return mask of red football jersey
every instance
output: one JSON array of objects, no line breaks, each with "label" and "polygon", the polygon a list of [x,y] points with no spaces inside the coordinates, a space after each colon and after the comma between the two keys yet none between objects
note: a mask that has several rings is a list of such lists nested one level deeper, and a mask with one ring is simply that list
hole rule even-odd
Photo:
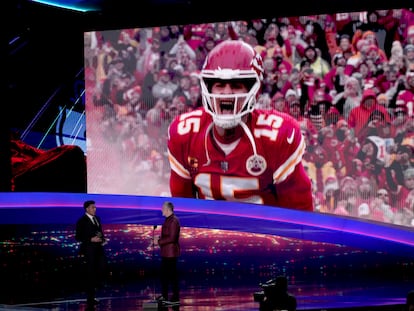
[{"label": "red football jersey", "polygon": [[213,122],[211,116],[203,108],[177,116],[171,123],[169,128],[168,147],[171,170],[170,189],[173,197],[195,197],[205,199],[237,201],[307,210],[313,210],[311,186],[310,180],[303,167],[301,162],[306,146],[299,125],[295,119],[286,114],[275,111],[261,110],[254,110],[250,115],[246,124],[248,128],[232,151],[226,155],[213,137]]}]

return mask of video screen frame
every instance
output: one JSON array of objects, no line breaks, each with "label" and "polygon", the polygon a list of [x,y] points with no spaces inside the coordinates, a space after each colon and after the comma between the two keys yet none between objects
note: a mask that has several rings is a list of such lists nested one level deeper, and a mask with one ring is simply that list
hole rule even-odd
[{"label": "video screen frame", "polygon": [[[302,162],[313,184],[313,211],[361,218],[411,227],[413,194],[404,182],[410,178],[411,169],[396,172],[397,158],[408,157],[408,164],[412,159],[412,145],[409,137],[411,113],[398,94],[406,89],[408,67],[407,58],[412,17],[412,9],[398,9],[232,21],[198,24],[174,25],[85,32],[85,74],[86,96],[88,193],[108,193],[133,195],[170,196],[169,187],[170,169],[167,156],[166,133],[171,120],[179,113],[185,113],[202,106],[199,81],[199,74],[206,55],[218,42],[230,39],[242,40],[253,46],[263,59],[265,68],[264,86],[256,105],[256,109],[277,109],[289,114],[296,113],[307,144],[307,149]],[[373,89],[380,112],[366,118],[369,122],[355,126],[355,115],[350,123],[344,116],[348,115],[355,99],[360,102],[365,89]],[[305,56],[305,50],[315,50],[311,46],[316,47],[318,65],[322,71],[318,71]],[[352,59],[364,45],[372,55],[353,65]],[[159,88],[153,87],[156,82],[165,78],[167,86]],[[387,30],[385,21],[393,22],[392,37]],[[404,122],[398,116],[402,113],[396,110],[405,110]],[[182,84],[186,91],[179,94]]]}]

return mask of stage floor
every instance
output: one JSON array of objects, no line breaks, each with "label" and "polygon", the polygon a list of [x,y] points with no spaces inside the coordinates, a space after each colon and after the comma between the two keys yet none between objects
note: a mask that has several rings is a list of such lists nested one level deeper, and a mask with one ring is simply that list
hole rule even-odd
[{"label": "stage floor", "polygon": [[[294,293],[297,299],[297,310],[335,310],[340,309],[401,311],[405,300],[406,293],[414,287],[411,282],[403,283],[395,283],[391,282],[371,284],[366,283],[362,280],[353,284],[346,282],[342,284],[339,279],[337,284],[328,289],[315,286],[300,286],[302,293]],[[162,308],[162,310],[197,311],[259,311],[259,303],[254,301],[253,293],[260,290],[260,287],[243,287],[236,284],[230,285],[227,280],[222,280],[226,287],[214,286],[193,286],[182,283],[180,306],[176,307]],[[92,310],[99,311],[136,311],[141,310],[150,311],[155,304],[150,303],[159,293],[157,288],[154,292],[154,287],[141,284],[130,284],[107,286],[99,291],[98,296],[100,303]],[[0,305],[0,310],[37,311],[88,311],[83,294],[78,292],[70,297],[59,297],[45,301],[11,305]],[[293,285],[292,292],[297,291]]]}]

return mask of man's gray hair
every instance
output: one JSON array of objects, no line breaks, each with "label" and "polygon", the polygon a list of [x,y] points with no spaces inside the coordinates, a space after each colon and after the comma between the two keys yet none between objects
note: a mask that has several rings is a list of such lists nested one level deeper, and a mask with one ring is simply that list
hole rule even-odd
[{"label": "man's gray hair", "polygon": [[163,205],[171,209],[172,212],[174,210],[174,206],[172,202],[168,201],[165,201]]}]

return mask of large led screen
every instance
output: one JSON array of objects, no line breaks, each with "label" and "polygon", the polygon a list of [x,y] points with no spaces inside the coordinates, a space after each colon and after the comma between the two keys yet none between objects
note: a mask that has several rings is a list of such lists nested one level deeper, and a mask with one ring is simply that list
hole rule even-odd
[{"label": "large led screen", "polygon": [[[87,147],[87,192],[97,194],[121,194],[171,197],[170,171],[172,146],[167,145],[169,126],[176,116],[182,120],[198,115],[203,109],[201,74],[206,55],[221,42],[228,40],[244,41],[262,57],[264,71],[261,90],[254,109],[287,116],[298,123],[306,148],[300,163],[311,181],[313,211],[355,217],[412,227],[414,198],[413,123],[412,109],[414,86],[414,21],[412,9],[396,9],[319,15],[234,21],[85,32],[85,64]],[[227,186],[225,181],[239,177],[238,172],[225,174],[229,167],[241,164],[221,161],[220,195],[212,193],[211,198],[230,199],[224,193],[228,187],[234,193],[233,185]],[[214,154],[212,147],[198,138],[184,148],[177,144],[172,147],[178,150],[197,148],[199,153]],[[195,197],[210,198],[196,181],[201,179],[200,174],[192,179]],[[286,153],[283,146],[271,151],[269,145],[265,151],[272,160]],[[302,194],[300,187],[295,195],[282,200],[286,208]],[[269,185],[269,192],[281,196],[281,188],[276,182]],[[188,156],[187,161],[192,163],[191,169],[203,164]],[[290,195],[301,181],[290,182]],[[247,195],[237,201],[256,202]],[[238,158],[244,162],[245,154],[239,153]],[[252,155],[256,152],[253,144],[249,151]],[[231,148],[239,148],[226,144],[222,149]],[[260,163],[261,158],[254,158],[254,163]]]}]

